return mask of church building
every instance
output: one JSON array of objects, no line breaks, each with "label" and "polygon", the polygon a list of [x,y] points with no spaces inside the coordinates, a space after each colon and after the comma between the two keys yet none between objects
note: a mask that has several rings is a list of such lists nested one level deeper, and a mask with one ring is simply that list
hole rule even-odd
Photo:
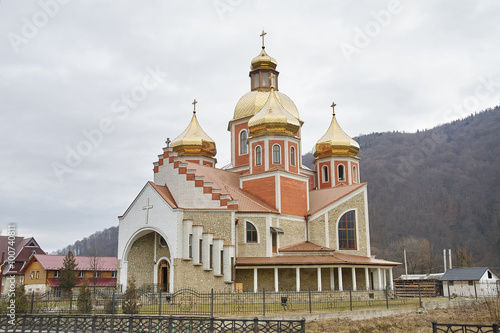
[{"label": "church building", "polygon": [[360,182],[359,145],[341,129],[335,116],[335,103],[329,127],[313,148],[314,171],[302,165],[301,129],[303,122],[293,101],[279,90],[277,63],[265,50],[263,31],[261,52],[251,61],[250,91],[240,98],[228,125],[231,141],[231,164],[222,168],[216,168],[216,144],[202,128],[196,117],[196,99],[191,121],[181,134],[163,148],[153,168],[154,179],[146,183],[133,202],[119,219],[119,282],[125,291],[129,277],[134,279],[137,286],[149,287],[155,291],[173,292],[188,287],[199,291],[222,290],[251,292],[262,291],[339,290],[381,290],[392,286],[392,268],[399,263],[376,259],[371,255],[367,195],[367,184]]}]

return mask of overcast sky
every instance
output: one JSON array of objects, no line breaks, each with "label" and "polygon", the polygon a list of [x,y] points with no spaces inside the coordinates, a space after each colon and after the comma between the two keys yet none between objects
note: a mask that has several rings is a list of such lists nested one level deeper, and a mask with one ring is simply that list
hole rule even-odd
[{"label": "overcast sky", "polygon": [[500,1],[245,1],[241,0],[179,1],[92,1],[46,0],[34,1],[0,0],[0,148],[0,226],[5,234],[8,224],[15,223],[19,236],[34,236],[46,251],[56,250],[105,228],[118,225],[117,216],[123,214],[145,183],[153,177],[152,168],[168,137],[172,140],[185,129],[192,115],[192,100],[197,98],[197,116],[205,132],[216,141],[219,168],[229,162],[229,134],[227,126],[239,98],[250,90],[249,70],[251,59],[260,53],[262,28],[266,31],[266,52],[278,61],[279,89],[294,101],[304,122],[302,148],[307,153],[326,130],[331,119],[331,103],[335,100],[337,117],[341,126],[351,136],[393,130],[412,132],[433,127],[500,103]]}]

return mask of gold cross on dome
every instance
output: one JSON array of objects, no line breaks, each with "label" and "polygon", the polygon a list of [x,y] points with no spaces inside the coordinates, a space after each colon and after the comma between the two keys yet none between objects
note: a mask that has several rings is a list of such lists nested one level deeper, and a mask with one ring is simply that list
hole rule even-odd
[{"label": "gold cross on dome", "polygon": [[335,115],[335,107],[336,105],[333,101],[331,106],[333,110],[333,115]]},{"label": "gold cross on dome", "polygon": [[265,31],[263,29],[262,32],[260,36],[261,38],[262,36],[262,47],[264,50],[265,46],[264,41],[264,36],[268,33],[263,32]]},{"label": "gold cross on dome", "polygon": [[194,99],[193,103],[192,103],[194,107],[193,112],[194,113],[196,113],[196,104],[199,103],[195,100],[197,99]]}]

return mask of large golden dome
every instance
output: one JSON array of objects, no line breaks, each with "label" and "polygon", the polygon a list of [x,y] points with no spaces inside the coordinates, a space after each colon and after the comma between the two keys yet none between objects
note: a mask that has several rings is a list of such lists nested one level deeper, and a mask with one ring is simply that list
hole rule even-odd
[{"label": "large golden dome", "polygon": [[301,125],[298,119],[284,108],[278,99],[277,93],[272,86],[268,96],[268,99],[264,105],[248,122],[248,127],[252,136],[269,135],[282,135],[295,136],[300,128]]},{"label": "large golden dome", "polygon": [[[335,113],[333,113],[332,121],[327,131],[318,141],[313,149],[314,158],[319,158],[333,156],[347,156],[352,157],[356,156],[360,149],[359,144],[344,132],[336,120]],[[335,107],[335,104],[331,105]]]},{"label": "large golden dome", "polygon": [[[255,90],[248,93],[241,97],[236,106],[234,111],[233,120],[243,119],[244,118],[253,116],[262,109],[265,104],[269,98],[270,94],[270,90]],[[286,95],[278,91],[275,91],[276,97],[279,103],[291,114],[296,118],[299,119],[299,116],[297,108],[292,100]]]},{"label": "large golden dome", "polygon": [[[204,132],[199,123],[196,116],[196,111],[193,111],[193,116],[187,128],[176,138],[171,142],[170,147],[181,156],[199,156],[214,157],[216,154],[216,146],[214,141]],[[196,101],[192,103],[196,105]]]}]

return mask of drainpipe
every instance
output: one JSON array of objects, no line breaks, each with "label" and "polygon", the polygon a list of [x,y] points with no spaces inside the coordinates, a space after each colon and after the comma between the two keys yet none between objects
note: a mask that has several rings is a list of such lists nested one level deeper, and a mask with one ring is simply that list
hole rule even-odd
[{"label": "drainpipe", "polygon": [[309,219],[308,221],[310,214],[307,214],[303,217],[305,217],[306,227],[306,242],[309,242],[309,223],[308,225]]}]

